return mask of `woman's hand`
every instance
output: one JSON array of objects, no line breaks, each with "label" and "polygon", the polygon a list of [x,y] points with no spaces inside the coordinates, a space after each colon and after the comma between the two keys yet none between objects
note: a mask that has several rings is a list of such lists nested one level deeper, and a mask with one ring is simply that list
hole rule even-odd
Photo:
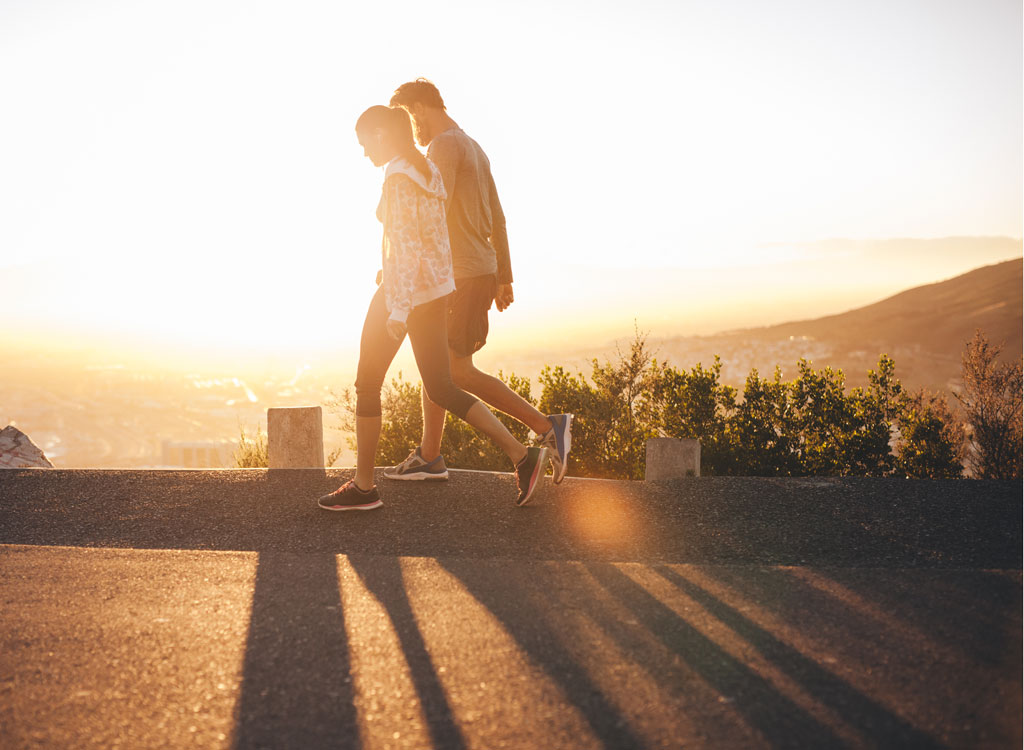
[{"label": "woman's hand", "polygon": [[388,318],[386,325],[388,334],[396,341],[402,341],[407,331],[407,326],[405,322],[389,319]]}]

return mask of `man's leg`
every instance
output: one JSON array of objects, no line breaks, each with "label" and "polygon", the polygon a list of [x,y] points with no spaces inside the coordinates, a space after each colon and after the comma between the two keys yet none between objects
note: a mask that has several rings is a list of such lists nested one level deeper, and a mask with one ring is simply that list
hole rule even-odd
[{"label": "man's leg", "polygon": [[516,505],[523,505],[529,501],[546,466],[547,447],[528,447],[517,440],[483,403],[455,385],[450,374],[450,355],[445,321],[447,312],[444,299],[417,306],[409,316],[409,336],[422,381],[423,390],[429,397],[424,403],[432,402],[441,410],[447,409],[489,437],[509,456],[515,468],[519,490]]},{"label": "man's leg", "polygon": [[[501,380],[477,369],[474,364],[472,355],[461,357],[450,351],[451,368],[453,380],[456,386],[471,393],[495,409],[511,416],[524,424],[540,436],[545,435],[552,427],[551,420]],[[424,406],[424,414],[426,417],[426,400]],[[437,444],[440,449],[440,433]]]},{"label": "man's leg", "polygon": [[[473,394],[492,407],[520,421],[541,437],[553,427],[549,419],[501,380],[475,368],[472,356],[460,357],[450,349],[449,353],[453,380],[456,386]],[[446,411],[431,401],[423,388],[422,393],[423,433],[420,447],[421,457],[426,461],[432,461],[440,454]]]},{"label": "man's leg", "polygon": [[[476,369],[471,356],[486,342],[488,330],[488,311],[494,299],[495,279],[492,275],[461,280],[457,289],[449,300],[447,323],[449,346],[449,357],[451,376],[456,386],[474,395],[494,408],[515,418],[544,439],[544,444],[551,448],[552,462],[556,484],[565,476],[565,463],[570,447],[570,430],[572,415],[555,415],[550,418],[544,415],[499,379]],[[424,388],[422,395],[423,433],[419,450],[421,459],[428,462],[436,460],[440,455],[445,419],[445,410],[432,402]]]}]

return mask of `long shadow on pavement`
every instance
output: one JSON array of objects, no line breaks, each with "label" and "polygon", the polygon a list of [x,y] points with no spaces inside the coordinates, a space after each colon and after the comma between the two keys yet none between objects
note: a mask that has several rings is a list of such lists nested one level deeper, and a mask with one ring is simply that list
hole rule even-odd
[{"label": "long shadow on pavement", "polygon": [[[828,578],[863,598],[873,602],[893,618],[906,623],[942,643],[948,648],[962,652],[970,662],[992,666],[1010,661],[1007,654],[1015,650],[1019,664],[1022,591],[1019,572],[997,571],[949,570],[933,578],[927,588],[920,587],[917,579],[909,580],[900,576],[864,576],[860,570],[829,569]],[[1007,613],[1016,613],[1016,617],[1008,620]]]},{"label": "long shadow on pavement", "polygon": [[710,593],[666,566],[655,566],[654,571],[681,590],[759,651],[763,656],[840,716],[851,726],[878,746],[890,745],[899,747],[936,748],[942,745],[866,696],[841,679],[777,638]]},{"label": "long shadow on pavement", "polygon": [[467,745],[457,723],[413,612],[404,583],[399,560],[393,557],[369,557],[349,556],[349,561],[367,589],[386,610],[400,643],[403,655],[409,667],[412,681],[417,692],[433,746],[447,750],[460,750]]},{"label": "long shadow on pavement", "polygon": [[732,699],[736,708],[750,724],[763,735],[771,746],[809,748],[839,747],[845,744],[833,731],[776,690],[769,682],[720,647],[612,564],[606,563],[585,563],[595,580],[629,609],[640,622],[672,652],[677,654],[719,693]]},{"label": "long shadow on pavement", "polygon": [[338,586],[336,557],[332,554],[298,554],[263,552],[259,557],[243,668],[242,691],[237,714],[235,748],[361,748],[351,675],[348,642]]},{"label": "long shadow on pavement", "polygon": [[626,718],[593,681],[574,655],[558,642],[564,633],[552,623],[548,610],[531,602],[531,593],[512,576],[507,579],[496,577],[471,559],[438,559],[439,564],[462,583],[478,602],[487,607],[522,651],[560,687],[567,700],[574,706],[606,748],[643,748],[645,743],[629,727]]}]

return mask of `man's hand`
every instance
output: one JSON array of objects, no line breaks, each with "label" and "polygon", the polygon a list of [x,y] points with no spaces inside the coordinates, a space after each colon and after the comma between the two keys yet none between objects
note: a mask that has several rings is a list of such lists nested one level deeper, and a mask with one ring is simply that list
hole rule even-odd
[{"label": "man's hand", "polygon": [[514,298],[512,284],[498,284],[496,289],[495,298],[496,307],[499,312],[509,307],[514,302]]},{"label": "man's hand", "polygon": [[389,318],[386,323],[387,331],[392,338],[397,341],[402,341],[407,331],[407,326],[405,322],[394,320]]}]

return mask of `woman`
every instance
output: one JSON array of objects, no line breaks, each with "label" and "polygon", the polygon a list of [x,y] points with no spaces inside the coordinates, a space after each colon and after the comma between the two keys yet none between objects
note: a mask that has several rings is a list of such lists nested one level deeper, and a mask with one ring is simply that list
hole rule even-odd
[{"label": "woman", "polygon": [[381,390],[388,368],[408,332],[422,382],[430,400],[460,417],[495,441],[514,462],[518,483],[517,506],[529,502],[545,464],[546,448],[521,445],[481,401],[454,386],[450,373],[446,325],[446,298],[455,288],[450,249],[444,210],[445,189],[438,169],[415,148],[409,115],[402,109],[374,105],[361,115],[356,124],[357,139],[374,166],[386,166],[383,190],[376,214],[384,226],[382,280],[369,306],[362,333],[356,383],[357,468],[353,479],[319,500],[320,507],[329,510],[369,510],[382,505],[374,479],[374,461],[381,428]]}]

